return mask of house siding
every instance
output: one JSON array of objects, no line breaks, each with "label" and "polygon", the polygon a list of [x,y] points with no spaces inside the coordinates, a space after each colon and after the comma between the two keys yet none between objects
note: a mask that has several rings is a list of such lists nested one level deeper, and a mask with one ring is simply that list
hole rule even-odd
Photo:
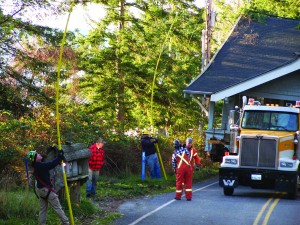
[{"label": "house siding", "polygon": [[293,101],[300,100],[300,86],[299,88],[300,80],[300,71],[296,71],[296,72],[266,83],[264,84],[248,90],[248,91],[244,92],[245,95],[257,97],[276,99],[283,100]]}]

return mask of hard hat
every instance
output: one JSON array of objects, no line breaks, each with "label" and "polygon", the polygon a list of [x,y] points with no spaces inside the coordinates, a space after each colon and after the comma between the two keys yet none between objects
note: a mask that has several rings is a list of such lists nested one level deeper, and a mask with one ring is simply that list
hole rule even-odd
[{"label": "hard hat", "polygon": [[176,147],[176,149],[180,147],[180,141],[176,139],[175,141],[174,139],[173,145],[175,149]]},{"label": "hard hat", "polygon": [[26,156],[26,157],[30,162],[34,162],[36,158],[37,154],[37,153],[34,149],[33,151],[29,151]]},{"label": "hard hat", "polygon": [[186,143],[192,143],[193,139],[191,138],[187,138],[186,141]]},{"label": "hard hat", "polygon": [[149,135],[149,132],[146,130],[144,130],[142,134],[145,135]]}]

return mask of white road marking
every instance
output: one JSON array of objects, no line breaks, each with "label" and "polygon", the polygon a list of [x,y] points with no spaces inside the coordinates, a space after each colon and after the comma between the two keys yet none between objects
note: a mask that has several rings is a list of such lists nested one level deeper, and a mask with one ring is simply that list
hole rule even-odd
[{"label": "white road marking", "polygon": [[[134,225],[151,215],[167,206],[172,203],[176,201],[178,201],[174,199],[164,204],[152,211],[139,218],[133,222],[128,225]],[[211,184],[210,184],[195,190],[194,192],[193,190],[193,193],[199,191],[200,191],[206,188],[214,185],[220,182],[215,182]]]}]

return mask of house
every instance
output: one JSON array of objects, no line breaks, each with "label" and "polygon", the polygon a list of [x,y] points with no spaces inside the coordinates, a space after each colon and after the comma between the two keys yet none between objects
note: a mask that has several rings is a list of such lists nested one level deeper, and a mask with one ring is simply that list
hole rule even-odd
[{"label": "house", "polygon": [[[230,34],[228,39],[214,56],[203,72],[192,81],[184,90],[184,94],[192,96],[198,103],[207,115],[209,120],[208,127],[206,131],[206,138],[205,151],[209,152],[213,149],[214,144],[223,146],[228,144],[228,138],[230,134],[230,129],[228,121],[229,112],[236,106],[242,107],[242,97],[245,96],[259,99],[263,104],[272,103],[277,103],[281,105],[285,105],[300,100],[300,21],[296,20],[264,16],[262,22],[242,15],[238,20]],[[220,127],[214,127],[215,102],[223,101],[222,118],[222,123]],[[206,102],[210,104],[205,105]]]}]

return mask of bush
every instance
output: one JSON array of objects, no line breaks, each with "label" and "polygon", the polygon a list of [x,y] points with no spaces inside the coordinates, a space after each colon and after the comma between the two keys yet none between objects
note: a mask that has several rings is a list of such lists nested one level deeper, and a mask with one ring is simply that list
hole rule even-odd
[{"label": "bush", "polygon": [[34,219],[39,212],[39,203],[37,199],[34,195],[33,193],[27,191],[23,192],[18,191],[12,192],[7,192],[1,191],[0,194],[0,217],[4,220],[14,219],[19,218],[30,218]]}]

